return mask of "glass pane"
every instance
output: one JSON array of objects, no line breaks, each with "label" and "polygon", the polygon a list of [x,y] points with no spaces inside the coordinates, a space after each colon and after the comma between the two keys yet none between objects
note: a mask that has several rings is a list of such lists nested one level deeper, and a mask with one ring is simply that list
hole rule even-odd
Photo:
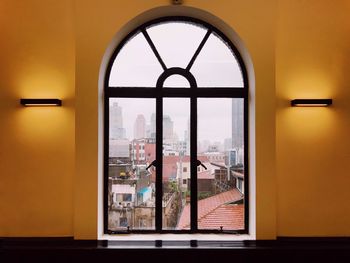
[{"label": "glass pane", "polygon": [[189,229],[190,225],[188,220],[190,215],[189,207],[190,197],[190,142],[189,131],[190,109],[190,99],[186,98],[165,98],[163,101],[163,229],[174,230]]},{"label": "glass pane", "polygon": [[187,79],[184,77],[180,75],[170,75],[164,82],[163,87],[170,88],[176,87],[185,88],[190,88],[190,85]]},{"label": "glass pane", "polygon": [[186,68],[206,33],[207,30],[192,23],[186,22],[168,22],[166,23],[159,24],[149,27],[147,31],[155,46],[159,53],[167,68],[175,67],[179,67]]},{"label": "glass pane", "polygon": [[160,64],[149,45],[142,33],[138,33],[124,44],[114,61],[111,71],[109,82],[109,86],[114,87],[122,86],[129,87],[155,87],[158,79],[163,70]]},{"label": "glass pane", "polygon": [[196,79],[198,87],[244,87],[243,78],[241,70],[239,65],[232,51],[228,45],[216,34],[212,33],[209,37],[203,48],[196,59],[190,71]]},{"label": "glass pane", "polygon": [[202,98],[198,100],[198,158],[204,166],[197,166],[198,188],[198,229],[235,230],[244,229],[244,162],[243,99],[217,98]]},{"label": "glass pane", "polygon": [[108,229],[114,231],[131,229],[155,229],[155,172],[153,167],[147,170],[145,169],[155,158],[155,99],[115,98],[109,99],[109,127],[109,160],[108,183]]}]

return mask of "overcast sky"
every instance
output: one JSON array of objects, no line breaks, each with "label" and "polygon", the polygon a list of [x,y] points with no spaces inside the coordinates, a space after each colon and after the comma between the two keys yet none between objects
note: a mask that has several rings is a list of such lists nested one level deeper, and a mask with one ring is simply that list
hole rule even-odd
[{"label": "overcast sky", "polygon": [[[155,87],[157,81],[163,70],[156,57],[142,33],[138,33],[125,44],[118,54],[112,67],[109,83],[110,87]],[[243,87],[243,83],[241,71],[236,59],[231,50],[216,34],[211,33],[209,37],[195,61],[190,70],[197,82],[198,87]],[[187,22],[162,23],[146,29],[167,68],[176,67],[186,68],[193,55],[207,32],[207,29]],[[231,110],[232,99],[204,99],[198,99],[198,140],[222,141],[231,137],[232,108]],[[116,100],[123,109],[123,121],[127,136],[130,140],[133,136],[134,123],[138,114],[143,114],[148,124],[150,123],[151,114],[155,112],[155,99],[132,99],[121,98],[117,99],[111,99],[111,103]],[[187,128],[190,112],[189,99],[179,98],[165,98],[163,104],[163,115],[169,115],[174,123],[174,130],[180,139],[184,139],[184,132]],[[173,75],[166,80],[164,86],[169,87],[179,87],[188,86],[186,79],[178,75]]]},{"label": "overcast sky", "polygon": [[[123,86],[131,87],[135,86],[142,87],[155,87],[159,76],[163,73],[163,69],[142,33],[138,33],[125,44],[118,54],[113,64],[109,81],[109,85],[113,87]],[[216,34],[211,33],[190,69],[191,74],[195,77],[198,87],[243,87],[243,80],[240,67],[231,49]],[[147,29],[147,31],[166,67],[169,68],[175,67],[186,68],[206,33],[207,29],[187,23],[181,23],[177,22],[160,24]],[[166,83],[173,86],[182,86],[185,81],[181,81],[181,78],[172,78],[173,80]]]},{"label": "overcast sky", "polygon": [[[222,98],[200,98],[198,101],[198,138],[201,142],[202,140],[219,141],[223,143],[225,138],[231,138],[232,112],[231,106],[232,104],[232,99]],[[155,112],[155,99],[115,98],[111,99],[111,105],[116,101],[121,108],[122,106],[123,120],[123,125],[126,130],[127,139],[133,138],[134,126],[135,121],[138,114],[143,114],[146,120],[147,124],[150,124],[151,114]],[[187,123],[190,117],[190,100],[186,98],[165,98],[163,104],[163,115],[169,115],[174,124],[174,131],[179,137],[179,139],[184,139],[184,132],[187,128]]]}]

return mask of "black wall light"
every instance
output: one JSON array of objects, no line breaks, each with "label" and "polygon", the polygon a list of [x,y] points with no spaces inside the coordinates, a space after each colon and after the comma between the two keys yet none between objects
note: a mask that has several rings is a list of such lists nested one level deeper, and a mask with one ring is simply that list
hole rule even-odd
[{"label": "black wall light", "polygon": [[59,99],[20,99],[20,104],[24,106],[60,106],[62,105],[62,101]]},{"label": "black wall light", "polygon": [[324,107],[332,105],[332,99],[295,99],[291,101],[291,106],[302,107]]}]

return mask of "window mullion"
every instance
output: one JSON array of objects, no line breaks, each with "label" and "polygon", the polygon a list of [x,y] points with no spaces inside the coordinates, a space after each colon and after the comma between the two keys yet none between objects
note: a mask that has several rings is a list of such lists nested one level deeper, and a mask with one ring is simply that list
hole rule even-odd
[{"label": "window mullion", "polygon": [[191,60],[185,69],[189,71],[191,68],[195,60],[199,54],[202,49],[204,45],[208,39],[212,31],[213,30],[209,29],[208,30],[206,34],[200,44],[195,53],[191,59]]},{"label": "window mullion", "polygon": [[[244,162],[245,164],[244,169],[244,173],[245,175],[249,175],[249,167],[248,163],[249,163],[248,157],[249,141],[248,133],[249,117],[249,112],[248,95],[244,97],[244,123],[244,150],[245,148],[244,155]],[[245,213],[244,222],[244,232],[245,230],[247,234],[249,230],[249,195],[250,197],[249,190],[249,176],[245,176],[243,184],[244,186],[244,193],[245,191],[244,198],[244,209]]]},{"label": "window mullion", "polygon": [[190,146],[191,178],[190,183],[191,181],[190,187],[191,191],[190,200],[190,219],[191,231],[194,232],[198,230],[198,213],[197,194],[198,190],[197,177],[197,96],[191,96],[190,120]]},{"label": "window mullion", "polygon": [[162,174],[163,170],[163,99],[160,94],[156,99],[156,209],[156,214],[155,212],[156,217],[155,221],[156,229],[158,232],[162,231],[162,205],[163,187],[162,189],[163,181],[162,183],[163,178]]},{"label": "window mullion", "polygon": [[167,68],[159,53],[156,48],[153,42],[150,37],[145,28],[144,28],[141,30],[144,36],[151,48],[157,59],[161,65],[164,71],[167,69]]},{"label": "window mullion", "polygon": [[[135,87],[107,87],[105,95],[109,97],[128,97],[126,98],[134,97],[153,98],[161,94],[164,97],[190,97],[194,92],[189,88],[157,88]],[[197,88],[195,93],[197,97],[218,97],[247,98],[248,96],[248,92],[246,88],[232,87],[228,87],[224,88]]]},{"label": "window mullion", "polygon": [[104,193],[103,198],[104,214],[103,223],[104,233],[108,233],[109,231],[108,221],[108,217],[106,214],[109,208],[108,205],[108,191],[109,181],[107,176],[109,171],[109,139],[109,97],[107,89],[106,88],[104,102],[104,113],[105,111],[104,118],[104,150],[103,148],[104,154],[104,169],[103,171],[104,175],[104,179],[103,183],[104,187],[103,189]]}]

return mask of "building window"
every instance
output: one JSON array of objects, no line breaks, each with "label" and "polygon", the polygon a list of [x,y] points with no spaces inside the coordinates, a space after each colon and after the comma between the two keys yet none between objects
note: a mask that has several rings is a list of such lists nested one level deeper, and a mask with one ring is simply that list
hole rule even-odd
[{"label": "building window", "polygon": [[[105,118],[104,141],[105,146],[104,165],[104,232],[110,234],[129,233],[180,233],[248,233],[248,199],[242,190],[242,185],[236,184],[236,177],[245,178],[241,181],[247,190],[248,181],[248,131],[248,84],[246,70],[242,59],[236,48],[224,34],[211,25],[203,21],[186,17],[167,17],[147,22],[134,30],[117,46],[108,64],[105,79]],[[234,162],[211,164],[211,160],[222,161],[233,152],[237,153]],[[142,139],[146,144],[134,148],[141,158],[129,152],[135,141]],[[129,171],[126,176],[118,178],[113,177],[113,171],[125,171]],[[127,207],[121,207],[118,202],[122,193],[124,201],[128,201]],[[119,218],[119,226],[109,222],[114,222]],[[117,200],[113,200],[112,196],[117,196]],[[239,202],[234,206],[230,204]]]},{"label": "building window", "polygon": [[243,195],[244,192],[243,187],[243,183],[242,179],[237,179],[237,188]]},{"label": "building window", "polygon": [[128,221],[126,217],[120,217],[119,220],[119,226],[122,227],[127,227],[128,225]]},{"label": "building window", "polygon": [[123,201],[132,201],[132,195],[130,194],[124,194],[123,197]]}]

